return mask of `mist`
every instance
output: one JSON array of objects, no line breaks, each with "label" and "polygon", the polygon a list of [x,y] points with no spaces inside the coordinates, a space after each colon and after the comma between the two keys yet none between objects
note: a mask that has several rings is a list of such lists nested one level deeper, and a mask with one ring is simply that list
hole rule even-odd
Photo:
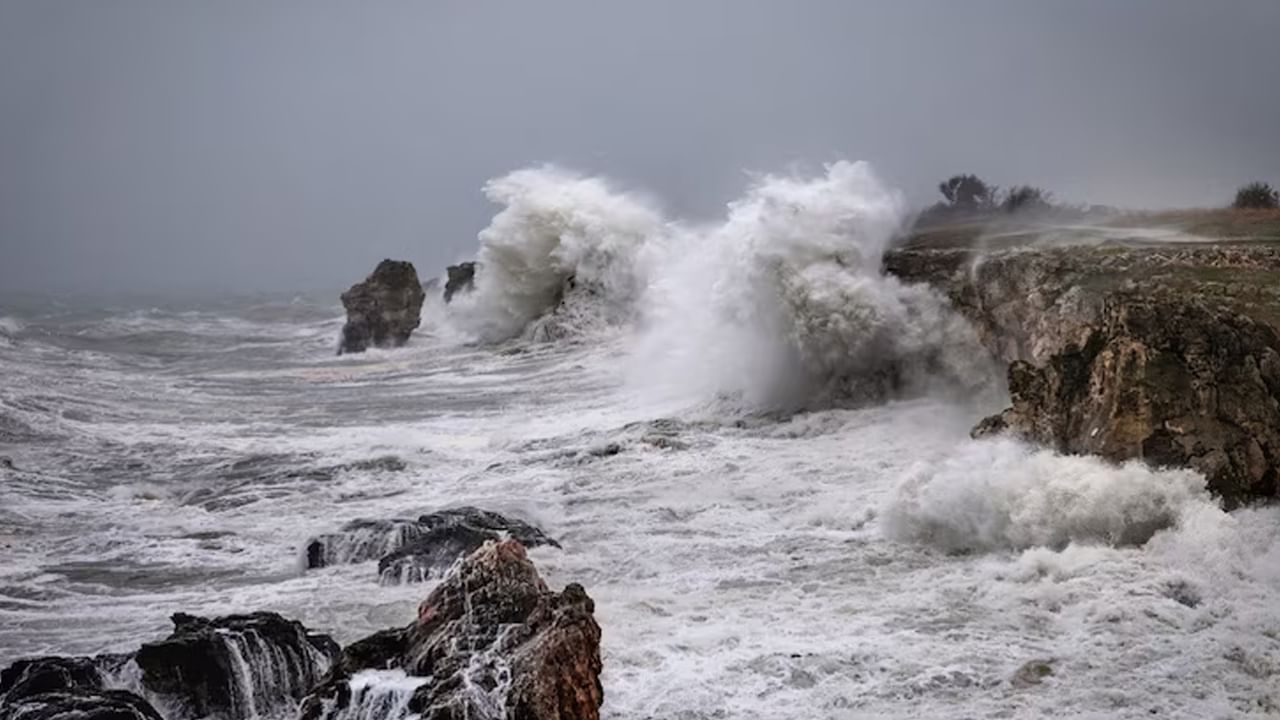
[{"label": "mist", "polygon": [[476,235],[495,211],[480,190],[487,179],[543,162],[610,177],[621,188],[649,194],[673,217],[723,218],[725,205],[749,186],[752,172],[812,169],[838,159],[865,160],[918,206],[933,201],[936,183],[948,174],[971,171],[999,184],[1034,183],[1063,200],[1148,208],[1223,205],[1237,185],[1253,179],[1280,181],[1280,96],[1270,86],[1280,59],[1280,4],[1267,0],[1208,3],[1174,0],[1059,2],[726,2],[492,2],[7,2],[0,5],[0,290],[45,292],[184,292],[335,289],[361,278],[383,256],[413,260],[424,277],[476,252]]}]

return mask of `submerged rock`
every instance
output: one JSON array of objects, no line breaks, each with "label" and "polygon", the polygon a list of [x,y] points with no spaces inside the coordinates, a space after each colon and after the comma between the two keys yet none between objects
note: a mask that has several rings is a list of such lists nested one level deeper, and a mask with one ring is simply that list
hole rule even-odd
[{"label": "submerged rock", "polygon": [[184,716],[244,719],[292,708],[329,669],[341,650],[329,636],[310,633],[302,624],[269,612],[208,619],[179,613],[173,616],[175,630],[166,640],[144,644],[135,656],[145,690],[163,697]]},{"label": "submerged rock", "polygon": [[456,265],[447,266],[447,279],[444,289],[443,298],[446,303],[450,302],[453,296],[460,292],[469,292],[473,289],[476,266],[476,262],[463,262]]},{"label": "submerged rock", "polygon": [[302,703],[301,720],[333,720],[364,715],[360,703],[377,702],[380,708],[397,705],[387,701],[387,693],[372,693],[366,688],[368,674],[358,683],[352,681],[361,671],[397,669],[416,681],[408,685],[401,713],[416,713],[426,720],[462,720],[466,718],[517,718],[521,720],[595,720],[604,695],[600,682],[599,627],[593,617],[594,605],[581,586],[572,583],[561,593],[550,592],[518,541],[509,539],[485,544],[456,566],[419,607],[418,619],[407,627],[384,631],[349,646],[324,682]]},{"label": "submerged rock", "polygon": [[1152,465],[1191,467],[1207,476],[1209,489],[1232,505],[1280,494],[1280,288],[1280,248],[1269,244],[1018,249],[985,254],[969,249],[906,249],[886,255],[886,268],[905,279],[928,282],[942,289],[975,326],[991,354],[1007,363],[1011,408],[978,424],[975,436],[1009,432],[1064,452],[1095,454],[1114,461],[1141,459]]},{"label": "submerged rock", "polygon": [[306,548],[307,568],[316,568],[334,564],[363,562],[379,558],[379,576],[385,582],[416,582],[441,576],[459,559],[479,548],[485,541],[513,538],[527,547],[547,545],[560,547],[558,542],[533,525],[495,512],[468,506],[439,511],[420,516],[417,520],[398,519],[382,520],[358,519],[348,523],[339,531],[318,536],[308,541]]},{"label": "submerged rock", "polygon": [[412,263],[387,259],[382,261],[365,280],[354,285],[340,296],[347,313],[347,321],[342,330],[339,353],[362,352],[372,345],[378,347],[396,347],[406,344],[412,332],[420,325],[420,313],[425,295]]}]

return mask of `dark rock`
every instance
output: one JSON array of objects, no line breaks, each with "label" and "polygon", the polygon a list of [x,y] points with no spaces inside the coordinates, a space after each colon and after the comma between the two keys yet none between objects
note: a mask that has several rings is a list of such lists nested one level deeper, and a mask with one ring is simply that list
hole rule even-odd
[{"label": "dark rock", "polygon": [[337,564],[358,563],[382,557],[398,550],[406,544],[420,537],[427,531],[417,520],[404,519],[377,520],[373,519],[356,519],[346,524],[337,532],[320,535],[308,540],[306,547],[306,568],[313,569]]},{"label": "dark rock", "polygon": [[362,352],[371,345],[378,347],[396,347],[406,344],[412,332],[420,325],[420,313],[425,295],[412,263],[387,259],[381,262],[371,275],[342,294],[341,298],[347,313],[347,321],[342,330],[339,353]]},{"label": "dark rock", "polygon": [[460,507],[422,515],[417,520],[397,519],[383,520],[357,519],[346,524],[338,532],[321,535],[309,540],[306,546],[307,568],[316,568],[334,564],[363,562],[379,558],[379,576],[385,582],[415,582],[442,576],[456,561],[472,552],[488,540],[514,538],[527,547],[546,545],[559,547],[558,543],[538,528],[520,520],[473,507]]},{"label": "dark rock", "polygon": [[422,534],[399,549],[381,558],[379,562],[379,576],[385,582],[414,582],[441,576],[459,559],[473,552],[488,540],[515,539],[526,547],[548,545],[559,548],[559,543],[536,527],[522,521],[494,512],[467,506],[439,511],[421,516],[417,522],[423,530]]},{"label": "dark rock", "polygon": [[0,716],[7,720],[162,720],[161,716],[146,700],[131,692],[120,690],[102,690],[74,689],[48,692],[30,696],[0,705]]},{"label": "dark rock", "polygon": [[98,664],[94,659],[86,657],[68,657],[50,656],[19,660],[0,672],[0,697],[6,701],[59,690],[83,689],[94,690],[103,688],[103,677]]},{"label": "dark rock", "polygon": [[593,618],[594,604],[579,585],[570,585],[561,593],[550,592],[518,542],[507,540],[487,543],[456,566],[419,607],[418,620],[404,629],[381,632],[346,649],[332,672],[302,706],[301,720],[333,719],[355,703],[367,702],[367,694],[352,693],[351,676],[362,670],[396,668],[423,680],[413,693],[406,709],[428,720],[462,720],[466,718],[508,717],[523,720],[596,720],[604,694],[600,684],[599,627]]},{"label": "dark rock", "polygon": [[447,279],[444,290],[443,298],[446,303],[450,302],[453,296],[460,292],[470,292],[474,286],[474,277],[477,263],[471,262],[463,262],[456,265],[447,266]]},{"label": "dark rock", "polygon": [[45,657],[20,660],[0,672],[0,716],[6,720],[82,720],[160,720],[160,716],[146,700],[130,692],[105,689],[106,679],[104,672],[113,672],[129,660],[129,656],[107,656],[93,657]]},{"label": "dark rock", "polygon": [[149,691],[163,697],[187,716],[241,719],[293,707],[329,669],[341,650],[327,635],[311,634],[299,622],[287,620],[274,613],[261,612],[208,619],[179,613],[173,616],[175,631],[164,641],[144,644],[134,657],[142,672],[142,685]]}]

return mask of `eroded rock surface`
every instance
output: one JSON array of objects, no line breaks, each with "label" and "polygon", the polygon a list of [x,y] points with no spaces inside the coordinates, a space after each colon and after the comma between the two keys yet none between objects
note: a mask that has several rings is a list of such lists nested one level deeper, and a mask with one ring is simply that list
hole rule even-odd
[{"label": "eroded rock surface", "polygon": [[339,353],[362,352],[369,347],[397,347],[405,344],[420,323],[420,314],[425,294],[412,263],[387,259],[382,261],[365,280],[354,285],[340,296],[348,316],[340,338]]},{"label": "eroded rock surface", "polygon": [[134,657],[142,673],[142,684],[149,692],[162,696],[185,717],[250,718],[292,708],[329,669],[341,650],[329,636],[312,633],[296,621],[288,620],[274,613],[260,612],[210,619],[178,613],[173,616],[174,632],[165,640],[143,645]]},{"label": "eroded rock surface", "polygon": [[1009,431],[1065,452],[1096,454],[1115,461],[1139,458],[1157,466],[1188,466],[1205,473],[1211,490],[1231,504],[1276,496],[1280,450],[1280,247],[1269,243],[1174,246],[1103,246],[1005,250],[986,254],[966,248],[897,250],[886,255],[886,270],[907,280],[927,282],[941,289],[972,322],[985,346],[1008,366],[1011,408],[978,424],[975,434]]},{"label": "eroded rock surface", "polygon": [[331,674],[302,705],[302,720],[327,720],[361,715],[359,703],[385,702],[386,694],[370,693],[364,680],[370,671],[398,670],[416,679],[400,709],[404,713],[419,713],[424,720],[511,718],[522,720],[595,720],[604,695],[600,682],[599,628],[593,617],[594,605],[581,586],[572,583],[559,593],[549,591],[519,542],[510,539],[485,544],[460,563],[420,606],[417,621],[405,627],[384,631],[346,647]]}]

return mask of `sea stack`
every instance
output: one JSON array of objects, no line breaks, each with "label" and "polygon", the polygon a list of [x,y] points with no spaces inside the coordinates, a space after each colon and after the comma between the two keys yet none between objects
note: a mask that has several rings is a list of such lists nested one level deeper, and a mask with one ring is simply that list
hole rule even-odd
[{"label": "sea stack", "polygon": [[340,297],[347,313],[347,321],[342,330],[338,353],[364,352],[370,345],[378,347],[397,347],[405,344],[413,331],[420,325],[420,312],[425,296],[413,263],[384,259],[365,280],[354,285]]},{"label": "sea stack", "polygon": [[447,279],[444,290],[443,298],[446,303],[450,302],[455,293],[473,290],[474,285],[474,277],[477,263],[468,261],[447,267]]}]

